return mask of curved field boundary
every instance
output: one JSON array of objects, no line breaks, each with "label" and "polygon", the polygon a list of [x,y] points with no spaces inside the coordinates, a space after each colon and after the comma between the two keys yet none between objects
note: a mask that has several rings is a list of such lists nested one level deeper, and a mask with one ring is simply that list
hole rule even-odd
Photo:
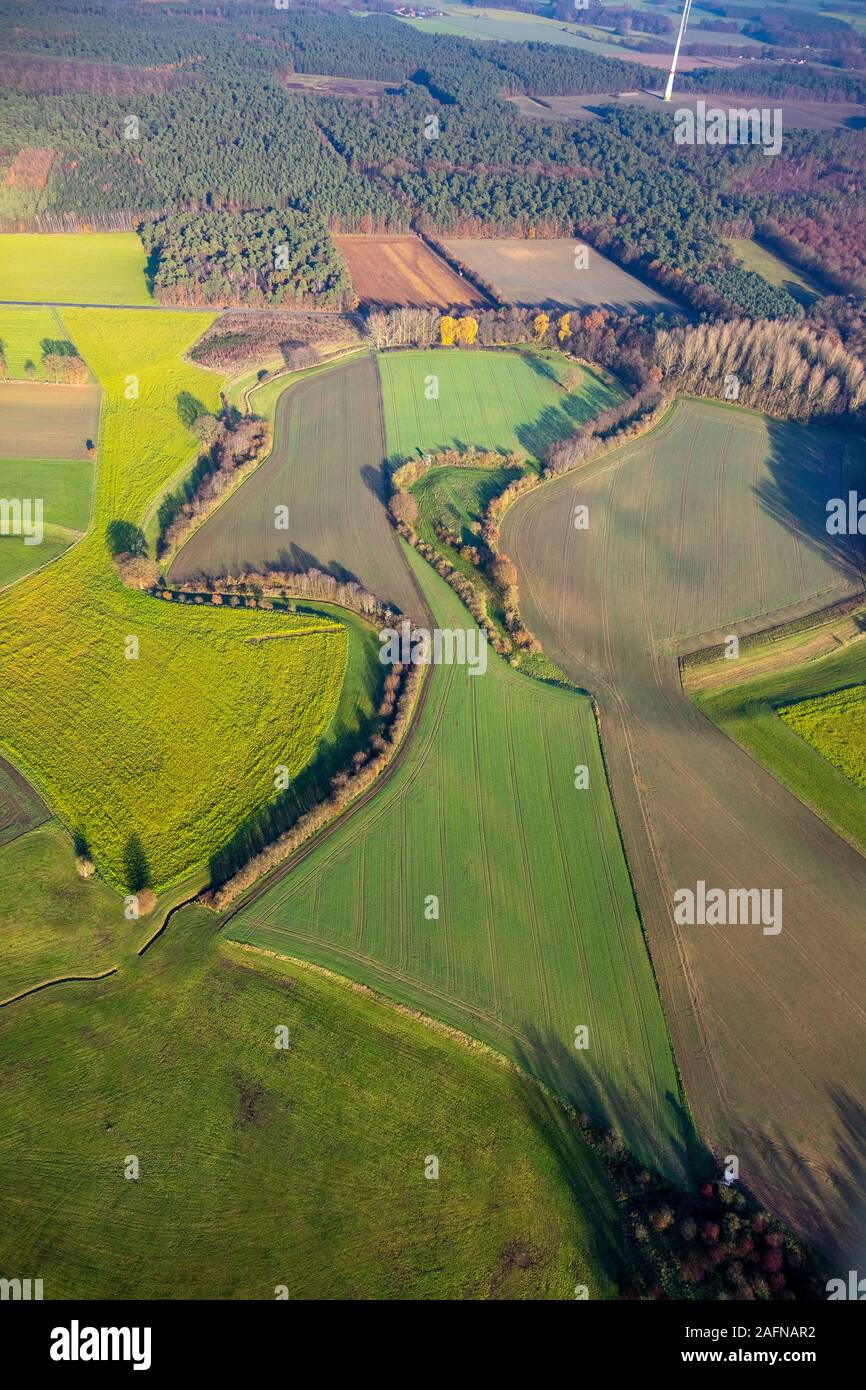
[{"label": "curved field boundary", "polygon": [[[250,894],[225,920],[228,936],[285,954],[288,942],[293,952],[377,986],[507,1051],[569,1100],[609,1119],[649,1161],[678,1171],[686,1139],[675,1068],[610,803],[591,705],[576,693],[537,685],[491,656],[485,676],[472,677],[459,667],[434,668],[423,685],[428,699],[403,758],[369,807],[356,806],[324,837]],[[458,627],[467,618],[452,591],[411,556],[440,623]],[[573,767],[580,760],[591,767],[591,791],[575,791]],[[575,1051],[574,1029],[584,1023],[591,1029],[588,1052]],[[439,916],[424,916],[428,893],[439,897]],[[360,874],[366,897],[359,910],[357,895]]]},{"label": "curved field boundary", "polygon": [[[594,691],[613,793],[681,1072],[702,1135],[717,1154],[737,1153],[743,1181],[787,1221],[826,1248],[849,1252],[863,1232],[862,1210],[853,1199],[854,1156],[845,1132],[866,1109],[866,966],[866,862],[693,707],[680,684],[678,652],[768,625],[753,591],[780,621],[862,591],[862,580],[849,555],[826,546],[824,503],[858,461],[829,433],[690,401],[679,402],[654,432],[520,499],[504,520],[503,546],[518,566],[526,620],[551,656],[574,680]],[[758,926],[676,926],[672,895],[700,880],[710,887],[782,890],[783,930],[769,937]],[[575,532],[570,519],[577,500],[590,508],[590,531]]]},{"label": "curved field boundary", "polygon": [[[276,567],[299,570],[315,567],[342,579],[354,578],[382,599],[409,613],[418,609],[418,596],[385,511],[384,442],[376,365],[367,355],[297,379],[281,393],[275,411],[273,444],[269,455],[189,538],[172,563],[171,579],[182,580]],[[288,530],[276,529],[277,508],[288,507]]]}]

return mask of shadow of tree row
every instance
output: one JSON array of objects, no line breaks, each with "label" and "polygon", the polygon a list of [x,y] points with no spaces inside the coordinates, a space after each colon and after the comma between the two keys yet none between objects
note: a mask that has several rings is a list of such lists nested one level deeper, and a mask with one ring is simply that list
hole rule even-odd
[{"label": "shadow of tree row", "polygon": [[[866,1275],[866,1109],[840,1085],[831,1095],[837,1121],[832,1138],[836,1158],[820,1173],[793,1144],[781,1149],[767,1138],[777,1170],[774,1188],[790,1195],[789,1208],[802,1212],[798,1225],[822,1245],[821,1254],[783,1226],[742,1180],[726,1184],[720,1161],[701,1143],[677,1097],[669,1093],[664,1101],[677,1114],[683,1139],[673,1154],[685,1173],[681,1181],[670,1178],[670,1154],[660,1152],[657,1165],[646,1164],[627,1148],[621,1136],[634,1122],[634,1098],[594,1071],[585,1053],[570,1052],[560,1039],[526,1027],[526,1042],[517,1048],[516,1060],[523,1071],[542,1080],[545,1090],[518,1074],[514,1087],[525,1116],[551,1156],[575,1204],[576,1218],[589,1227],[590,1264],[614,1279],[622,1297],[824,1300],[829,1277],[847,1278],[849,1268]],[[615,1206],[600,1205],[590,1177],[602,1172]],[[565,1107],[557,1096],[571,1098]]]}]

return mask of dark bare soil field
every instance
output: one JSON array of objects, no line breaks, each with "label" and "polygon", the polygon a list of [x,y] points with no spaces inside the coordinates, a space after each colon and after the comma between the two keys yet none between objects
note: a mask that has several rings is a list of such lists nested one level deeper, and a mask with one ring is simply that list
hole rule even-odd
[{"label": "dark bare soil field", "polygon": [[22,775],[4,759],[0,757],[0,847],[50,819],[50,813],[42,800]]},{"label": "dark bare soil field", "polygon": [[[385,511],[383,466],[385,449],[377,373],[372,357],[366,357],[307,376],[288,388],[277,403],[272,454],[192,536],[172,564],[171,579],[180,580],[207,574],[216,576],[276,566],[299,570],[316,567],[344,580],[355,579],[378,596],[405,610],[418,609],[418,596]],[[289,530],[275,529],[275,508],[288,506]]]},{"label": "dark bare soil field", "polygon": [[95,441],[98,437],[101,392],[99,386],[68,386],[34,382],[28,383],[0,382],[0,457],[44,459],[83,459],[89,457],[86,445],[88,439]]},{"label": "dark bare soil field", "polygon": [[456,238],[445,241],[447,251],[494,288],[506,302],[520,305],[571,308],[586,308],[602,305],[619,309],[632,308],[652,313],[677,307],[670,299],[618,266],[592,247],[588,247],[588,261],[585,268],[576,268],[576,249],[583,244],[580,239]]},{"label": "dark bare soil field", "polygon": [[[863,1247],[866,1219],[862,1197],[866,1135],[866,860],[702,714],[682,691],[678,656],[816,609],[864,589],[847,537],[837,550],[825,531],[826,498],[842,495],[864,466],[863,449],[847,435],[775,422],[732,407],[681,401],[656,431],[529,495],[506,516],[502,545],[518,566],[525,619],[552,658],[595,695],[612,789],[677,1057],[699,1129],[716,1154],[739,1156],[741,1181],[794,1227],[845,1259]],[[781,890],[782,930],[770,936],[759,925],[676,925],[673,894],[702,880],[709,887]],[[575,505],[589,507],[589,529],[574,529]]]}]

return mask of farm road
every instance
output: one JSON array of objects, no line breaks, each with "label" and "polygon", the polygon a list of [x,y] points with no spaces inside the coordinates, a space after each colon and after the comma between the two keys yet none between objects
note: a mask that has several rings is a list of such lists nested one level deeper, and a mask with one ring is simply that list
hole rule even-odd
[{"label": "farm road", "polygon": [[[609,777],[678,1061],[699,1131],[718,1158],[738,1155],[742,1182],[789,1224],[852,1268],[866,1243],[866,860],[697,711],[682,690],[677,657],[718,640],[816,609],[864,588],[852,554],[833,550],[824,526],[826,498],[845,495],[864,459],[851,438],[793,425],[771,424],[755,414],[697,402],[679,402],[656,432],[523,498],[506,517],[502,546],[518,566],[525,619],[551,656],[596,696]],[[760,926],[675,926],[673,894],[704,879],[708,887],[782,889],[784,926],[778,935],[764,935]],[[575,530],[574,507],[589,506],[589,529]]]},{"label": "farm road", "polygon": [[210,311],[221,313],[261,314],[271,316],[281,313],[287,317],[339,316],[346,311],[321,309],[289,310],[278,307],[258,307],[204,304],[192,306],[153,303],[141,304],[128,304],[60,301],[0,300],[0,307],[76,309],[88,309],[183,313],[200,313]]}]

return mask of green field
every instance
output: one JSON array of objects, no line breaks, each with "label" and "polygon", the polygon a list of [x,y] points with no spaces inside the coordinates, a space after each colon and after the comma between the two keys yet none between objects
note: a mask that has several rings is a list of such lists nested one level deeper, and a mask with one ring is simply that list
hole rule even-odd
[{"label": "green field", "polygon": [[[0,306],[0,339],[2,343],[8,378],[17,380],[32,379],[38,381],[51,380],[51,375],[44,370],[41,343],[43,339],[69,339],[70,335],[61,313],[56,309]],[[28,360],[33,366],[33,371],[29,373],[24,369]],[[2,235],[0,235],[0,250],[2,250]]]},{"label": "green field", "polygon": [[[862,788],[866,788],[866,687],[861,685],[781,708],[779,712],[781,717],[798,735],[816,748],[821,755]],[[862,666],[866,673],[866,658]]]},{"label": "green field", "polygon": [[[446,17],[402,20],[422,32],[448,34],[473,40],[544,43],[578,48],[593,54],[642,62],[646,57],[627,44],[656,37],[641,33],[639,22],[635,21],[630,36],[624,41],[618,38],[612,29],[581,22],[580,12],[576,11],[577,23],[567,23],[538,14],[523,14],[511,10],[454,3],[439,5]],[[738,33],[728,34],[700,28],[700,14],[696,7],[693,19],[688,28],[686,41],[716,44],[743,43],[754,44],[758,41]],[[672,4],[661,9],[673,19],[673,31],[659,38],[659,47],[673,43],[683,7]],[[653,6],[651,13],[658,14],[658,6]],[[706,18],[717,18],[715,14],[707,14]],[[632,9],[644,6],[632,5]]]},{"label": "green field", "polygon": [[[595,373],[585,368],[582,386],[570,393],[560,383],[568,364],[560,354],[502,351],[422,350],[379,354],[378,361],[382,387],[389,456],[393,461],[453,448],[476,447],[514,453],[525,459],[539,459],[547,446],[615,400],[618,394]],[[428,400],[433,378],[438,382],[438,397]]]},{"label": "green field", "polygon": [[90,511],[94,466],[85,460],[18,460],[2,459],[0,463],[0,496],[7,498],[43,498],[44,537],[39,545],[27,545],[21,536],[0,537],[0,588],[6,587],[63,552],[87,527]]},{"label": "green field", "polygon": [[89,520],[94,469],[93,463],[85,460],[66,460],[0,459],[0,497],[42,498],[44,522],[77,533],[86,531]]},{"label": "green field", "polygon": [[778,670],[714,690],[696,690],[693,696],[698,707],[852,844],[866,852],[866,711],[863,683],[866,679],[866,641],[853,641],[838,652],[808,661],[798,660],[795,647],[788,662],[777,660]]},{"label": "green field", "polygon": [[727,244],[738,258],[746,270],[754,271],[775,287],[786,289],[797,302],[807,307],[827,292],[812,277],[795,268],[769,249],[749,238],[724,238]]},{"label": "green field", "polygon": [[[127,962],[114,926],[96,925],[107,891],[91,883],[74,891],[57,883],[56,865],[43,886],[72,912],[92,893],[87,916],[66,930],[80,951],[79,964],[110,965],[120,951],[121,973],[100,982],[61,984],[0,1010],[0,1041],[4,1058],[4,1124],[0,1142],[0,1268],[37,1271],[47,1298],[273,1298],[282,1284],[292,1299],[573,1298],[576,1283],[586,1283],[593,1298],[615,1297],[623,1277],[628,1236],[601,1168],[573,1125],[530,1084],[492,1059],[330,979],[243,951],[215,938],[209,913],[187,908],[147,956]],[[44,960],[67,972],[67,955],[51,928],[61,924],[37,880],[16,881],[0,907],[0,951],[20,967],[18,934],[34,932]],[[50,831],[27,836],[40,875]],[[439,1157],[439,1181],[424,1179],[425,1159]],[[128,1155],[139,1159],[139,1180],[123,1177]],[[288,1029],[288,1050],[275,1049],[276,1027]]]},{"label": "green field", "polygon": [[143,305],[152,302],[145,278],[146,257],[139,237],[133,232],[109,232],[105,233],[0,234],[0,300],[44,302]]},{"label": "green field", "polygon": [[[490,654],[486,673],[472,677],[463,666],[434,666],[417,730],[399,767],[373,800],[348,817],[293,870],[229,921],[230,937],[328,965],[504,1049],[580,1106],[612,1121],[646,1162],[674,1168],[683,1140],[676,1073],[611,806],[590,702],[576,693],[544,688]],[[449,587],[408,552],[440,627],[465,628],[470,619]],[[589,767],[589,789],[575,790],[577,764]],[[575,1028],[589,1026],[589,1049],[575,1048]],[[440,899],[438,921],[424,916],[430,894]]]},{"label": "green field", "polygon": [[85,882],[75,870],[73,841],[56,821],[49,821],[0,847],[0,871],[2,875],[5,907],[0,917],[0,1002],[58,976],[97,974],[118,964],[136,940],[136,924],[127,921],[116,895],[96,876]]},{"label": "green field", "polygon": [[[247,815],[259,812],[273,799],[276,765],[297,774],[309,763],[335,712],[348,652],[344,626],[331,620],[163,603],[124,588],[114,574],[103,537],[108,523],[117,518],[138,522],[168,483],[192,465],[196,441],[177,415],[177,395],[186,389],[212,408],[217,404],[218,377],[181,361],[184,352],[211,320],[212,315],[76,310],[66,314],[70,332],[105,392],[93,529],[66,556],[0,597],[0,720],[3,751],[35,784],[70,829],[84,836],[100,872],[118,889],[129,884],[128,859],[138,840],[157,891],[203,869]],[[139,639],[139,658],[125,658],[130,635]],[[285,633],[287,640],[250,643],[249,637]],[[126,397],[131,376],[137,380],[138,399]]]}]

